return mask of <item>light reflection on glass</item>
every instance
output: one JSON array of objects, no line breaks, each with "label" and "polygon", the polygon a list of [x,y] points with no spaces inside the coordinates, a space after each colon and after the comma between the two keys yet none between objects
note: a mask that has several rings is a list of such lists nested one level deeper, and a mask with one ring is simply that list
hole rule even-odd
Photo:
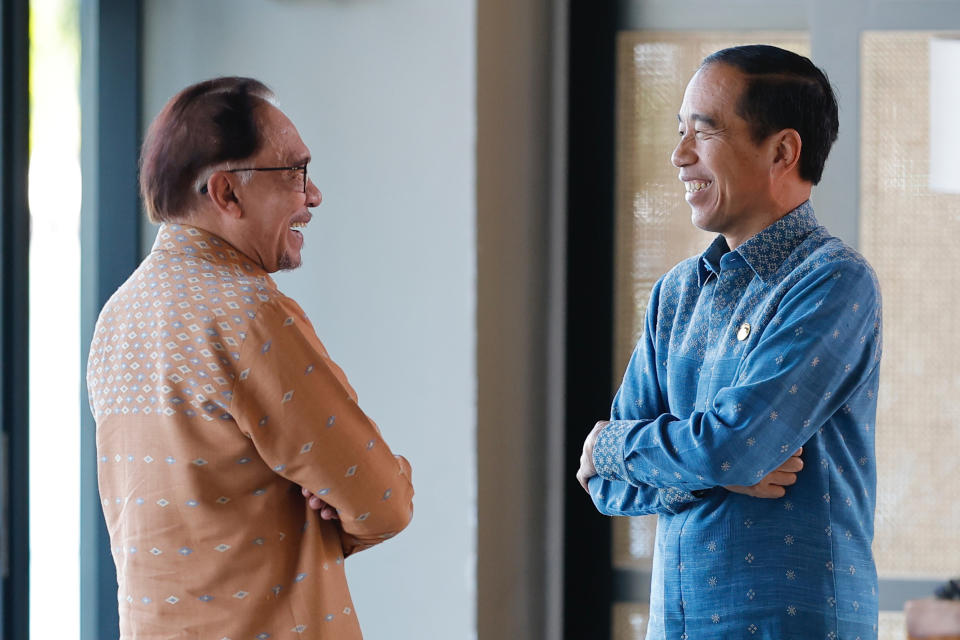
[{"label": "light reflection on glass", "polygon": [[33,0],[30,4],[30,157],[28,193],[31,219],[30,272],[30,479],[30,632],[32,640],[57,640],[79,637],[79,476],[80,310],[80,257],[79,234],[80,190],[79,140],[79,15],[76,0]]}]

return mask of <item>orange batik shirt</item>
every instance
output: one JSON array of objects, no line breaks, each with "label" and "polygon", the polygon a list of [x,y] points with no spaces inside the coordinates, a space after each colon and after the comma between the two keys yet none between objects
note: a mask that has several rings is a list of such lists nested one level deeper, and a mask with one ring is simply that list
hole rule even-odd
[{"label": "orange batik shirt", "polygon": [[[278,290],[268,274],[223,240],[193,226],[162,224],[152,252],[106,304],[97,323],[86,374],[90,403],[96,420],[99,488],[117,570],[121,633],[123,640],[173,638],[208,640],[350,639],[362,637],[344,574],[344,557],[397,534],[411,519],[413,492],[408,461],[392,454],[374,423],[363,412],[343,373],[329,357],[301,308]],[[339,521],[322,521],[300,494],[302,485],[339,510]]]}]

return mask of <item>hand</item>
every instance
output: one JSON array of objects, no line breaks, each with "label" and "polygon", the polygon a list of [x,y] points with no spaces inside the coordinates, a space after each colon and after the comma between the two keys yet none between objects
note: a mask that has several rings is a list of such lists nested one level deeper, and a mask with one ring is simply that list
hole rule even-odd
[{"label": "hand", "polygon": [[335,509],[305,487],[301,487],[301,494],[305,497],[310,508],[319,512],[321,519],[326,520],[338,520],[339,518]]},{"label": "hand", "polygon": [[582,452],[580,459],[580,467],[576,475],[578,481],[587,493],[589,493],[588,483],[588,479],[593,476],[597,475],[593,460],[593,451],[598,437],[601,430],[609,424],[609,421],[598,421],[585,439]]},{"label": "hand", "polygon": [[792,485],[796,482],[796,475],[803,467],[803,462],[800,457],[803,450],[801,446],[786,462],[766,476],[757,484],[750,486],[731,485],[724,487],[729,491],[739,493],[757,498],[775,499],[783,497],[786,492],[785,487]]},{"label": "hand", "polygon": [[400,455],[394,454],[394,457],[403,469],[407,476],[408,481],[412,482],[412,469],[409,463],[404,456]]}]

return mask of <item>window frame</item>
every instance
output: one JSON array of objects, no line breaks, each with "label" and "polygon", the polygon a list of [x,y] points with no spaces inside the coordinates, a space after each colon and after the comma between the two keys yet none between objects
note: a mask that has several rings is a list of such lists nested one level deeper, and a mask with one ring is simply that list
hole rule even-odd
[{"label": "window frame", "polygon": [[599,514],[574,478],[585,436],[595,422],[609,416],[612,382],[614,230],[615,86],[615,53],[616,3],[596,3],[585,0],[571,0],[568,13],[569,36],[567,156],[567,270],[566,297],[565,446],[564,527],[563,631],[565,640],[611,637],[611,608],[613,597],[610,519]]},{"label": "window frame", "polygon": [[29,416],[28,411],[29,345],[29,213],[27,203],[27,190],[29,111],[29,53],[28,44],[29,10],[28,0],[5,0],[0,15],[0,124],[0,243],[0,391],[0,415],[2,419],[2,452],[0,460],[0,483],[2,491],[2,550],[3,579],[0,611],[3,638],[29,639],[29,513],[28,504]]},{"label": "window frame", "polygon": [[[85,381],[85,370],[94,325],[105,302],[138,265],[141,258],[140,240],[141,208],[138,189],[138,161],[141,138],[142,0],[84,0],[81,4],[81,158],[83,193],[81,208],[81,379]],[[116,572],[98,491],[95,427],[84,383],[80,399],[81,425],[81,521],[80,526],[81,640],[109,640],[119,638]]]}]

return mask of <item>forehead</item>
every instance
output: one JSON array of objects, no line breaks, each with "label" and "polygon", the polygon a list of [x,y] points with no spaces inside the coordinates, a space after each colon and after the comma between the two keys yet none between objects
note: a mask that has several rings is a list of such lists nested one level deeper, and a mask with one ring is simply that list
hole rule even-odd
[{"label": "forehead", "polygon": [[726,121],[737,117],[735,109],[745,86],[745,75],[736,68],[726,64],[716,63],[701,68],[696,72],[688,84],[683,99],[679,115],[681,120],[709,118],[720,121]]},{"label": "forehead", "polygon": [[264,143],[263,147],[258,155],[288,162],[299,161],[309,156],[309,150],[301,138],[296,128],[287,116],[279,109],[271,105],[265,105],[259,116],[259,122],[263,136]]}]

